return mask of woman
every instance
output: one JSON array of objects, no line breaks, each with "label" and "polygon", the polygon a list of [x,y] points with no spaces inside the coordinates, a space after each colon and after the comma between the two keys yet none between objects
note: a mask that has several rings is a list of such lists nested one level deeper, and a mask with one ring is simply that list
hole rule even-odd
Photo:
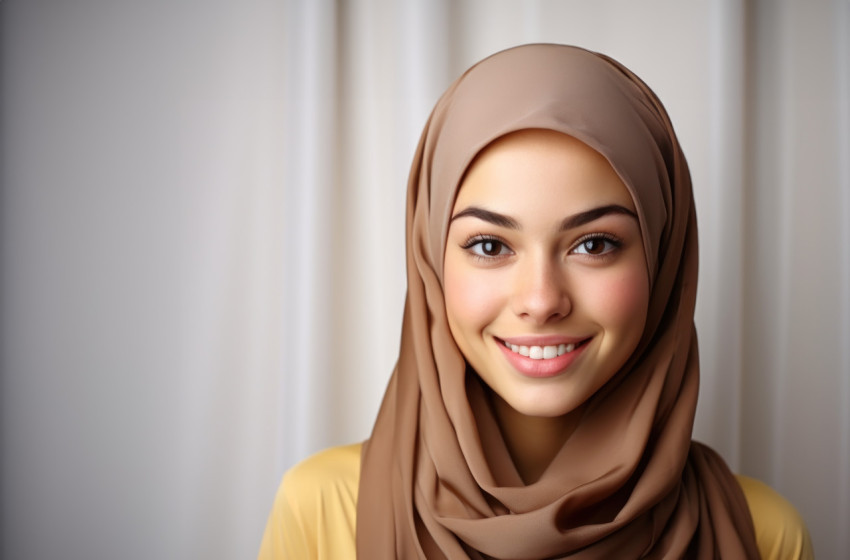
[{"label": "woman", "polygon": [[422,135],[410,175],[407,214],[408,288],[399,358],[371,437],[365,444],[333,449],[309,459],[286,474],[262,542],[261,558],[352,558],[408,558],[810,558],[809,537],[794,508],[758,481],[734,476],[716,452],[690,440],[698,390],[698,358],[693,318],[697,272],[697,234],[689,172],[667,114],[652,91],[628,70],[609,58],[577,48],[555,45],[527,45],[498,53],[470,68],[439,100]]}]

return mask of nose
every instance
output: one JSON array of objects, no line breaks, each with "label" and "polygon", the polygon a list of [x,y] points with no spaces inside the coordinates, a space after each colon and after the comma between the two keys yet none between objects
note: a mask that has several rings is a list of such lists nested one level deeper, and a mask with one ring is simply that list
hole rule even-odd
[{"label": "nose", "polygon": [[525,266],[517,267],[517,274],[513,296],[515,313],[525,320],[542,325],[557,321],[567,316],[571,312],[572,303],[568,293],[567,280],[560,263],[551,258],[535,258],[528,261]]}]

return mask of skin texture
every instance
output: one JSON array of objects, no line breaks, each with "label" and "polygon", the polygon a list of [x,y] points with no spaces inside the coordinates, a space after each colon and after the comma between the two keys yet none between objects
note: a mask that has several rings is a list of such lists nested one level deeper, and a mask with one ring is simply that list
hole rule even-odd
[{"label": "skin texture", "polygon": [[[444,285],[447,316],[452,335],[470,365],[492,390],[496,416],[519,473],[526,482],[537,480],[577,423],[584,402],[617,373],[637,346],[645,324],[649,300],[649,281],[635,206],[630,193],[604,157],[580,141],[560,133],[536,129],[515,132],[497,140],[480,153],[463,180],[454,205],[445,255]],[[566,366],[556,371],[512,356],[503,348],[505,338],[542,346],[563,341],[577,343],[573,359],[560,359]],[[565,224],[570,218],[598,208],[608,208],[599,215],[584,215],[586,224]]]}]

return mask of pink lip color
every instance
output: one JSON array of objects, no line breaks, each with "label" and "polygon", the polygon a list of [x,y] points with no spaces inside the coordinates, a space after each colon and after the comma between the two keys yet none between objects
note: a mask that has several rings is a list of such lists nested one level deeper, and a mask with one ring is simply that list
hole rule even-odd
[{"label": "pink lip color", "polygon": [[[514,352],[499,341],[496,342],[504,354],[509,363],[521,374],[527,377],[538,378],[547,378],[556,376],[568,368],[579,356],[583,351],[587,344],[582,344],[573,350],[555,358],[538,360],[523,356]],[[551,343],[547,344],[541,344],[538,337],[533,345],[555,345]],[[514,339],[510,339],[512,344],[517,344]]]}]

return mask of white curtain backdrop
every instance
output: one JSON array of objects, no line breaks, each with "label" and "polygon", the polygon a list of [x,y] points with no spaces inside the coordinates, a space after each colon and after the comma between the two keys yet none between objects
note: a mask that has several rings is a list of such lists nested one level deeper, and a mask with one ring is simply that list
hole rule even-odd
[{"label": "white curtain backdrop", "polygon": [[701,265],[698,313],[703,383],[695,437],[715,446],[737,470],[768,482],[795,503],[808,523],[819,559],[850,557],[850,165],[850,3],[846,0],[526,0],[268,0],[216,1],[2,0],[0,4],[0,181],[0,343],[0,556],[18,560],[116,558],[249,558],[255,556],[276,486],[285,468],[323,447],[367,438],[397,352],[404,292],[404,201],[407,170],[420,131],[437,96],[466,67],[488,54],[519,43],[547,41],[576,44],[611,54],[641,75],[665,101],[690,161],[700,217]]}]

